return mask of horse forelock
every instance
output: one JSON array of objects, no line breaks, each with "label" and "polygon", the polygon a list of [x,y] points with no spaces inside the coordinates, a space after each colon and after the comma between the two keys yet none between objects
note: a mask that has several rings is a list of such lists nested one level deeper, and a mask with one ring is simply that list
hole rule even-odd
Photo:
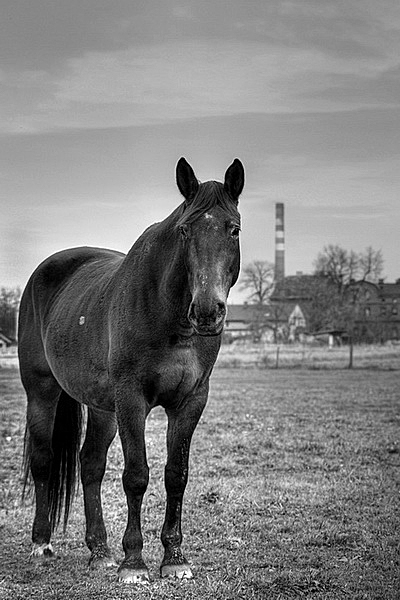
[{"label": "horse forelock", "polygon": [[216,207],[221,207],[227,213],[227,217],[236,225],[240,228],[240,215],[237,209],[237,204],[225,190],[222,183],[215,181],[208,181],[200,184],[197,194],[190,203],[184,202],[182,212],[177,221],[176,226],[189,225],[206,213]]}]

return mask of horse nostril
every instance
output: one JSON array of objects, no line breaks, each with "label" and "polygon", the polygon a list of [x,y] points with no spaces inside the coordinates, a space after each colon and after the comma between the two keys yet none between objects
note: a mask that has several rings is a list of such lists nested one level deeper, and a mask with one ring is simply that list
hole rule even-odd
[{"label": "horse nostril", "polygon": [[226,306],[224,302],[218,302],[217,305],[217,314],[220,318],[224,316],[225,316],[226,310]]}]

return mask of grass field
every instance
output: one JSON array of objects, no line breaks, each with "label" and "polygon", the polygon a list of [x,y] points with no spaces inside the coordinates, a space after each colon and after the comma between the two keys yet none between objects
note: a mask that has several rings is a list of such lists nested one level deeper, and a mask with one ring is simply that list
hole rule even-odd
[{"label": "grass field", "polygon": [[[324,600],[362,599],[391,600],[400,598],[400,413],[399,370],[264,370],[248,368],[217,368],[213,376],[209,404],[195,434],[191,456],[191,470],[184,511],[184,549],[194,568],[195,579],[181,583],[157,578],[162,553],[159,536],[164,510],[163,475],[165,423],[163,411],[156,409],[149,419],[147,433],[151,478],[143,513],[145,557],[151,569],[152,581],[146,586],[132,587],[115,582],[115,572],[90,572],[86,566],[89,553],[84,544],[84,523],[81,493],[76,500],[66,535],[57,530],[53,543],[61,558],[43,567],[28,562],[33,506],[20,504],[20,467],[24,426],[25,400],[16,369],[0,369],[1,452],[0,473],[0,599],[144,599],[148,600],[191,599],[217,600],[310,598]],[[126,509],[120,478],[122,466],[120,446],[116,440],[111,449],[104,487],[104,501],[110,544],[118,560],[122,559],[121,538],[125,527]]]}]

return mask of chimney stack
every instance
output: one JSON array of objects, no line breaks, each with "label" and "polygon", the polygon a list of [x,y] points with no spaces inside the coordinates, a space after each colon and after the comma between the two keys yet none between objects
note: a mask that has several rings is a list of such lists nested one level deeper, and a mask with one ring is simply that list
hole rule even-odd
[{"label": "chimney stack", "polygon": [[284,203],[276,203],[276,215],[275,238],[275,274],[274,276],[275,282],[282,281],[285,276],[285,251],[284,228]]}]

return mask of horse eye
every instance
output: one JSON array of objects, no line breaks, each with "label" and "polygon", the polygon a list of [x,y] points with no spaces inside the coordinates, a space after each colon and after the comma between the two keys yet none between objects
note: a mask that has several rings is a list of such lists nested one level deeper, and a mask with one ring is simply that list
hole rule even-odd
[{"label": "horse eye", "polygon": [[232,228],[230,233],[233,238],[238,238],[240,233],[240,228],[235,226],[233,227]]}]

